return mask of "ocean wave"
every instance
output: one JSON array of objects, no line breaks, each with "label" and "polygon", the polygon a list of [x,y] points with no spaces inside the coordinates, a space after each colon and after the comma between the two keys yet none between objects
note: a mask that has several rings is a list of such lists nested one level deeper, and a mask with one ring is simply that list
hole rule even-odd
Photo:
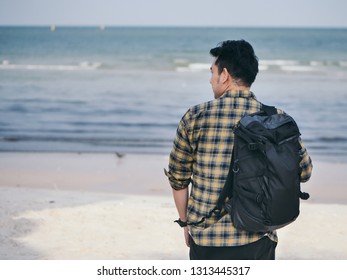
[{"label": "ocean wave", "polygon": [[[76,151],[86,145],[89,145],[89,151],[96,151],[94,147],[101,147],[105,148],[110,147],[118,147],[116,148],[125,147],[138,147],[136,148],[145,147],[152,148],[167,147],[171,147],[172,143],[172,139],[158,138],[147,138],[129,137],[125,138],[117,137],[80,137],[54,136],[13,136],[9,137],[0,137],[0,151],[8,151],[6,144],[12,145],[12,150],[30,150],[30,146],[25,146],[25,143],[35,143],[36,150],[40,148],[44,142],[49,146],[49,151],[56,151],[61,149],[64,145],[71,144],[75,144],[83,146],[75,146],[71,151]],[[22,148],[19,146],[22,145]]]},{"label": "ocean wave", "polygon": [[287,66],[282,66],[280,67],[282,71],[295,72],[315,72],[320,70],[313,66],[297,65],[285,65]]},{"label": "ocean wave", "polygon": [[280,60],[261,60],[259,61],[260,65],[265,66],[281,66],[296,65],[300,64],[300,62],[296,60],[284,60],[278,59]]},{"label": "ocean wave", "polygon": [[6,60],[4,60],[0,65],[0,70],[43,70],[62,71],[66,71],[87,70],[95,70],[99,68],[101,68],[102,64],[97,62],[93,62],[93,63],[85,61],[75,65],[58,65],[50,64],[52,65],[46,64],[13,64]]},{"label": "ocean wave", "polygon": [[[299,72],[316,73],[320,72],[324,73],[331,72],[331,73],[338,72],[345,73],[347,70],[347,61],[343,60],[339,61],[328,60],[324,61],[314,60],[305,61],[295,60],[278,59],[274,60],[259,60],[259,71],[278,72]],[[3,60],[0,64],[0,70],[18,70],[41,71],[82,71],[105,70],[109,70],[113,71],[124,67],[117,64],[108,64],[96,62],[92,62],[84,61],[77,64],[19,64],[11,63],[7,60]],[[173,70],[177,72],[208,72],[212,64],[203,62],[191,62],[186,59],[173,59]],[[136,64],[129,64],[125,67],[130,67],[129,70],[143,68],[154,70],[162,70],[162,67],[154,65],[149,62],[144,64],[143,61],[140,65]]]},{"label": "ocean wave", "polygon": [[186,65],[182,65],[176,66],[176,71],[179,72],[202,72],[207,71],[209,70],[211,65],[206,63],[190,63]]},{"label": "ocean wave", "polygon": [[259,60],[259,66],[260,70],[278,71],[289,72],[310,72],[314,73],[321,72],[325,73],[326,72],[342,71],[342,72],[346,71],[347,61],[322,60],[310,60],[306,61],[300,60]]},{"label": "ocean wave", "polygon": [[[340,71],[345,72],[347,67],[347,61],[321,60],[323,61],[314,60],[302,61],[298,60],[277,59],[273,60],[259,60],[259,71],[285,72],[313,72],[311,73],[324,72],[322,73],[329,72]],[[194,62],[192,63],[187,60],[183,59],[174,59],[175,68],[176,72],[204,72],[210,70],[210,64]]]},{"label": "ocean wave", "polygon": [[318,139],[320,142],[331,143],[347,143],[347,137],[341,137],[335,136],[337,137],[321,137]]}]

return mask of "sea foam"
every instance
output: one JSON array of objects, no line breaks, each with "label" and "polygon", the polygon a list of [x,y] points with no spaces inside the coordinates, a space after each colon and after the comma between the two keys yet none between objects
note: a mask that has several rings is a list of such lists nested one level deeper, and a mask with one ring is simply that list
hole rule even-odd
[{"label": "sea foam", "polygon": [[13,64],[8,61],[9,60],[4,60],[0,65],[0,70],[45,70],[62,71],[66,71],[87,70],[95,70],[101,67],[101,66],[103,64],[99,63],[81,62],[81,63],[74,65],[65,65],[43,64]]}]

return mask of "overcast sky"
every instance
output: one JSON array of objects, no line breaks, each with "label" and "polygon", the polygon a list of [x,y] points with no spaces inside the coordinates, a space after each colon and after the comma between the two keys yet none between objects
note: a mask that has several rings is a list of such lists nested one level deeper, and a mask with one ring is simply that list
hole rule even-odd
[{"label": "overcast sky", "polygon": [[152,26],[246,26],[293,27],[347,27],[347,0],[240,0],[236,1],[230,0],[122,0],[0,0],[0,25],[111,25]]}]

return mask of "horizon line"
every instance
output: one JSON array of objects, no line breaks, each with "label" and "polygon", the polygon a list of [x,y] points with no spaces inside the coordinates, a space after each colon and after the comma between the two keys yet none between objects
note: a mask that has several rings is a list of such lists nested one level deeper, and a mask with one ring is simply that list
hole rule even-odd
[{"label": "horizon line", "polygon": [[138,25],[128,24],[130,25],[122,24],[57,24],[51,23],[53,24],[0,24],[0,27],[45,27],[49,28],[53,26],[56,28],[60,27],[65,28],[69,28],[84,27],[88,28],[93,27],[99,28],[101,27],[105,29],[110,28],[238,28],[261,29],[265,29],[269,28],[278,29],[347,29],[347,26],[304,26],[306,25],[300,26],[289,26],[291,25],[286,26],[260,25],[257,26],[253,25],[149,25],[151,24],[145,25]]}]

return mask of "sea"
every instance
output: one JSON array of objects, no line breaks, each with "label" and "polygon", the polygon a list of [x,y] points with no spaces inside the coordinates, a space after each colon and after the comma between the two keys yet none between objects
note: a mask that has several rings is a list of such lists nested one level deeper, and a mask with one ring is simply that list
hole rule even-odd
[{"label": "sea", "polygon": [[178,122],[189,107],[213,99],[210,82],[210,67],[212,59],[208,51],[222,41],[243,39],[251,43],[259,60],[260,70],[252,90],[261,102],[280,108],[295,118],[301,131],[303,141],[312,158],[332,162],[347,162],[347,29],[196,27],[63,27],[57,26],[21,27],[1,26],[0,31],[0,152],[41,152],[114,153],[169,154],[171,149]]}]

